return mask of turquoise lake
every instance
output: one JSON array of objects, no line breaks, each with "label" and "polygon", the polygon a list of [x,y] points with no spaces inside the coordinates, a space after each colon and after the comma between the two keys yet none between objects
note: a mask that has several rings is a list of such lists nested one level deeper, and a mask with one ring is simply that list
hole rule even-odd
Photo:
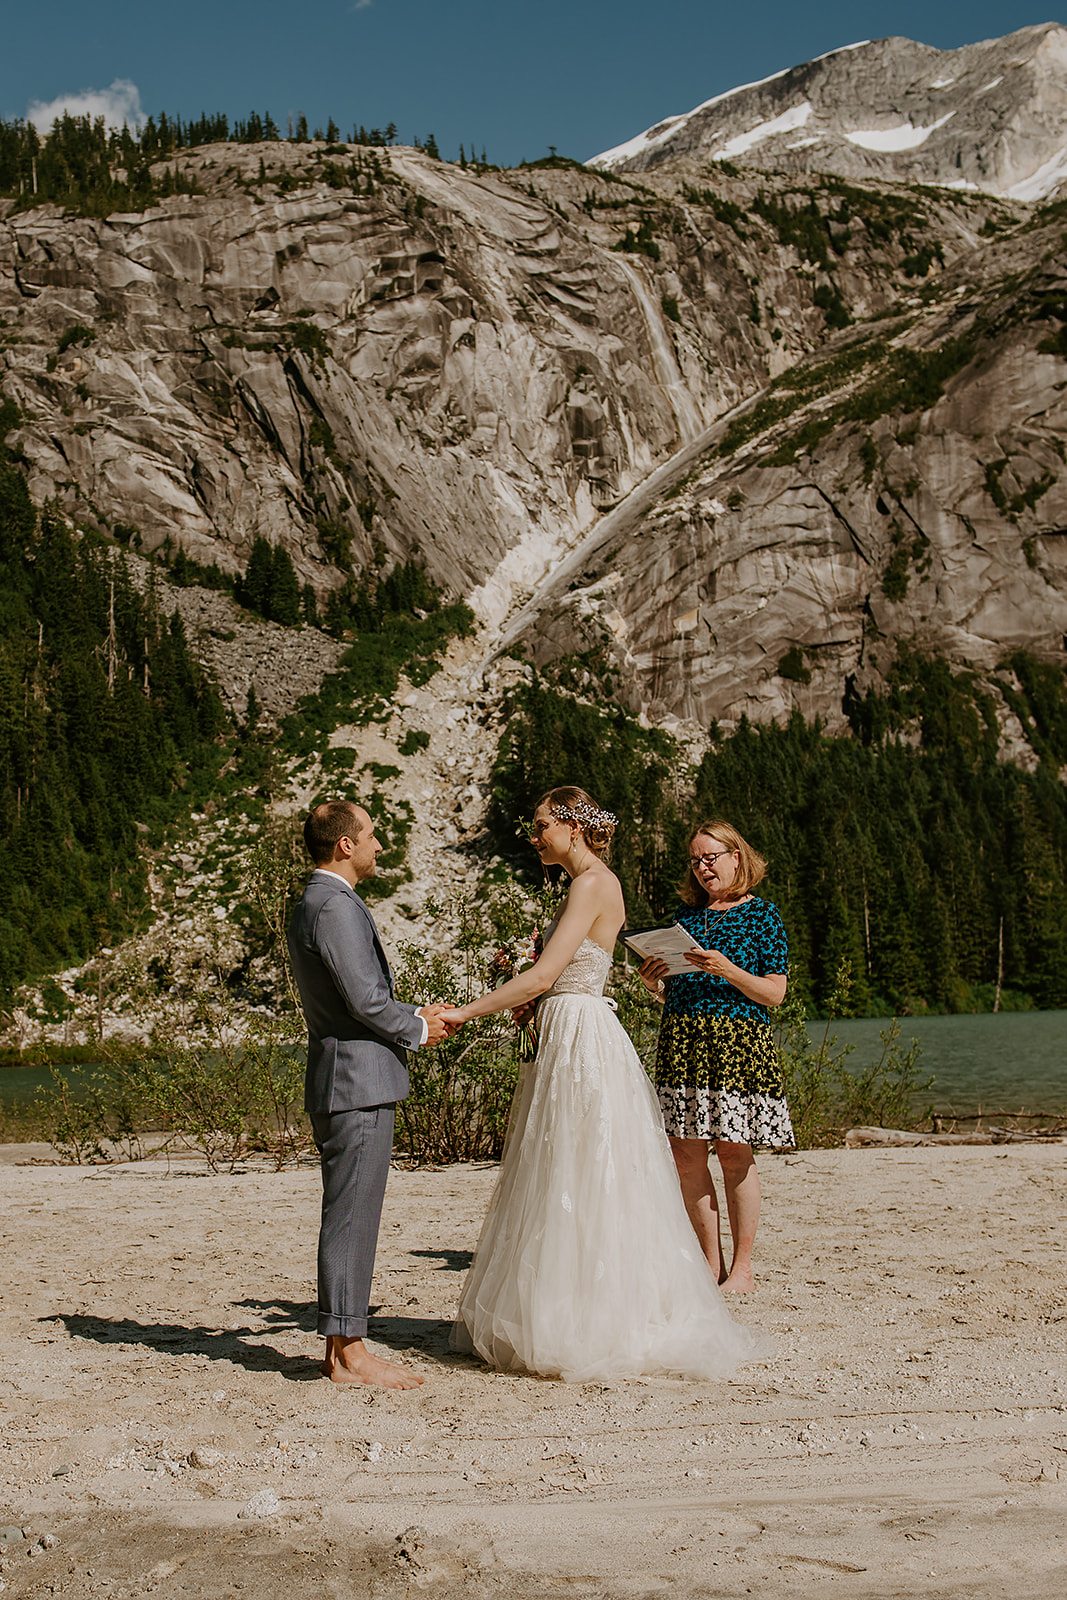
[{"label": "turquoise lake", "polygon": [[[919,1064],[920,1075],[935,1079],[927,1097],[937,1110],[965,1114],[977,1111],[1067,1111],[1067,1011],[1030,1012],[901,1018],[900,1045],[918,1039],[922,1048]],[[886,1019],[864,1018],[833,1022],[830,1030],[839,1043],[856,1047],[849,1059],[851,1065],[864,1066],[879,1058],[882,1048],[880,1033],[888,1024]],[[826,1025],[813,1024],[808,1027],[814,1040],[821,1040]]]},{"label": "turquoise lake", "polygon": [[[901,1043],[917,1038],[921,1044],[920,1073],[936,1080],[929,1096],[937,1110],[964,1114],[981,1109],[991,1111],[1067,1111],[1067,1011],[1035,1012],[902,1018]],[[830,1029],[840,1043],[856,1046],[849,1062],[860,1067],[877,1058],[881,1051],[880,1032],[888,1025],[885,1019],[864,1018],[833,1022]],[[12,1067],[0,1069],[0,1103],[29,1102],[37,1088],[51,1083],[47,1069]],[[825,1024],[809,1024],[813,1040],[821,1039]]]}]

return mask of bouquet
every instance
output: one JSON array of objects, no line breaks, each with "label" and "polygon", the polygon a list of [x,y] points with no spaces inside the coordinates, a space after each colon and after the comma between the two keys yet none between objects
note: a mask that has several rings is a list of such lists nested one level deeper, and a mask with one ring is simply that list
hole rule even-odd
[{"label": "bouquet", "polygon": [[[487,966],[487,976],[490,987],[495,989],[508,981],[524,968],[536,963],[542,953],[543,943],[539,928],[535,928],[527,938],[515,939],[500,946],[494,953]],[[536,1054],[537,1040],[535,1024],[531,1015],[531,1019],[518,1024],[518,1053],[520,1061],[527,1062],[533,1060]]]}]

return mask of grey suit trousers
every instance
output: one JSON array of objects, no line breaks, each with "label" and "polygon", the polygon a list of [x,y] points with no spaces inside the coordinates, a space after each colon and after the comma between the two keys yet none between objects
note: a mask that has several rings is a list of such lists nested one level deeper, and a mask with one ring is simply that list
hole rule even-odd
[{"label": "grey suit trousers", "polygon": [[318,1252],[318,1334],[361,1338],[365,1337],[378,1231],[392,1149],[395,1103],[328,1113],[310,1113],[314,1138],[321,1157],[323,1196]]}]

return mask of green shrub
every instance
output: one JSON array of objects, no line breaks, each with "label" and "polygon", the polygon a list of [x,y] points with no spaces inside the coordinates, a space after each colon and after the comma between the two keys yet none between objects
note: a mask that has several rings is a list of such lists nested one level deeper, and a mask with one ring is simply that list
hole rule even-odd
[{"label": "green shrub", "polygon": [[103,1045],[104,1065],[63,1074],[53,1067],[54,1088],[38,1092],[34,1108],[54,1148],[67,1162],[82,1164],[141,1159],[148,1151],[145,1130],[162,1131],[165,1145],[199,1150],[212,1171],[231,1170],[250,1152],[268,1154],[278,1169],[310,1148],[310,1134],[299,1123],[304,1081],[303,1026],[292,1014],[272,1019],[237,1019],[228,1008],[209,1007],[201,996],[197,1019],[208,1040],[198,1045],[176,1038],[156,1042],[155,1052],[134,1063],[109,1057]]},{"label": "green shrub", "polygon": [[1039,343],[1037,347],[1040,352],[1051,354],[1067,359],[1067,323],[1057,331],[1043,338]]},{"label": "green shrub", "polygon": [[429,733],[421,729],[409,729],[404,734],[397,747],[400,754],[406,757],[412,756],[429,745],[430,741]]},{"label": "green shrub", "polygon": [[329,341],[325,332],[315,324],[305,321],[296,321],[288,324],[285,331],[290,347],[307,356],[317,364],[323,362],[331,353]]},{"label": "green shrub", "polygon": [[829,217],[823,214],[814,195],[809,196],[807,204],[794,207],[786,201],[759,191],[751,203],[751,211],[772,225],[782,246],[795,248],[801,261],[808,261],[828,272],[833,270],[831,251],[835,256],[843,252],[844,244],[832,234]]},{"label": "green shrub", "polygon": [[852,317],[838,287],[833,284],[824,284],[816,288],[813,298],[814,305],[823,311],[828,328],[843,328],[851,325]]},{"label": "green shrub", "polygon": [[926,278],[935,259],[943,268],[944,258],[941,242],[926,242],[919,250],[906,256],[901,263],[901,270],[907,278]]},{"label": "green shrub", "polygon": [[930,1117],[932,1111],[920,1100],[933,1086],[933,1079],[921,1077],[917,1066],[922,1047],[915,1040],[903,1051],[899,1045],[900,1023],[895,1018],[881,1034],[883,1053],[869,1068],[854,1073],[846,1064],[855,1046],[839,1046],[831,1030],[834,1018],[848,1014],[852,982],[850,964],[843,960],[838,967],[821,1040],[813,1043],[804,1006],[795,990],[789,993],[784,1003],[772,1014],[791,1119],[798,1149],[838,1145],[849,1128],[857,1126],[911,1128]]},{"label": "green shrub", "polygon": [[804,652],[799,646],[793,645],[780,659],[777,666],[777,676],[804,684],[810,683],[812,675],[810,669],[805,665]]},{"label": "green shrub", "polygon": [[652,217],[647,213],[642,216],[636,235],[632,228],[628,227],[623,238],[610,248],[615,252],[643,254],[653,261],[659,261],[661,257],[660,248],[654,237]]},{"label": "green shrub", "polygon": [[85,345],[93,341],[96,336],[93,330],[80,324],[69,325],[57,342],[57,353],[61,355],[69,348],[75,345]]}]

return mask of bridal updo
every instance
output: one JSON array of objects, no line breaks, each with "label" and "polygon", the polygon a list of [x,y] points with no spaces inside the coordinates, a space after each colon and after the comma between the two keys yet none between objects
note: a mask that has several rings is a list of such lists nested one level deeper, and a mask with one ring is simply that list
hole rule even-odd
[{"label": "bridal updo", "polygon": [[555,788],[544,794],[537,803],[538,807],[546,805],[558,820],[575,823],[579,828],[586,843],[596,855],[606,858],[617,823],[616,816],[598,806],[588,793],[579,787],[567,785]]}]

